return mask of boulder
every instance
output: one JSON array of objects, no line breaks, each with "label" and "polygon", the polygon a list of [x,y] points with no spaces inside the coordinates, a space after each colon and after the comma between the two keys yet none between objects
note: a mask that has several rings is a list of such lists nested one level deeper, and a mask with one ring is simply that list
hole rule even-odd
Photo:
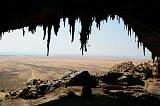
[{"label": "boulder", "polygon": [[97,77],[93,76],[90,75],[88,71],[84,71],[80,72],[77,74],[71,77],[68,81],[67,83],[66,81],[66,85],[69,86],[83,86],[96,87],[98,83]]},{"label": "boulder", "polygon": [[29,87],[25,88],[24,88],[20,94],[17,96],[24,99],[34,99],[40,97],[40,96],[36,90],[36,89]]},{"label": "boulder", "polygon": [[99,79],[105,83],[112,84],[116,83],[121,76],[123,76],[123,73],[122,73],[108,72],[108,73],[101,76],[99,76]]},{"label": "boulder", "polygon": [[126,75],[128,76],[123,76],[119,78],[117,83],[123,85],[131,86],[132,85],[139,85],[144,86],[144,83],[141,79],[133,77],[132,75]]}]

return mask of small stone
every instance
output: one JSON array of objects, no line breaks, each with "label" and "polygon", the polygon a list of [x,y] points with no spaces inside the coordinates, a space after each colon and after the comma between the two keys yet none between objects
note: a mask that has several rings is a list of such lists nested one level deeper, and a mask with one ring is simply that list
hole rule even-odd
[{"label": "small stone", "polygon": [[10,92],[11,97],[12,96],[16,96],[17,95],[16,91],[11,91],[13,92]]}]

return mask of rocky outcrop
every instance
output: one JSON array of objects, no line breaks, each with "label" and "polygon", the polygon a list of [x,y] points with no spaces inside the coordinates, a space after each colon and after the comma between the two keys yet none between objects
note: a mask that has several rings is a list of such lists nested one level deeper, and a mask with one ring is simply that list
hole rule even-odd
[{"label": "rocky outcrop", "polygon": [[21,90],[16,92],[15,95],[11,95],[14,96],[16,96],[20,98],[27,99],[32,99],[40,97],[50,92],[51,92],[51,88],[54,86],[51,86],[51,83],[47,81],[45,81],[38,79],[32,79],[26,82],[26,87]]},{"label": "rocky outcrop", "polygon": [[89,95],[87,91],[91,90],[91,87],[95,87],[98,83],[98,81],[96,77],[92,76],[87,72],[89,71],[71,71],[65,74],[65,75],[58,79],[49,81],[47,79],[46,81],[38,79],[32,79],[27,81],[26,83],[26,87],[21,90],[14,91],[10,92],[10,95],[13,97],[18,98],[29,99],[33,99],[41,97],[48,93],[52,92],[56,89],[60,87],[75,86],[84,86],[90,89],[84,89],[83,95]]},{"label": "rocky outcrop", "polygon": [[126,62],[114,65],[111,69],[111,71],[115,72],[116,73],[127,73],[127,72],[131,74],[132,74],[132,73],[135,69],[135,65],[131,62],[133,61],[130,61]]},{"label": "rocky outcrop", "polygon": [[152,70],[153,64],[152,66],[151,62],[145,62],[140,64],[136,66],[130,61],[129,62],[125,62],[120,64],[114,65],[108,73],[99,77],[100,79],[101,80],[106,83],[111,84],[128,85],[142,85],[143,87],[144,83],[143,80],[146,80],[150,78],[153,78],[153,73],[152,75],[153,69]]}]

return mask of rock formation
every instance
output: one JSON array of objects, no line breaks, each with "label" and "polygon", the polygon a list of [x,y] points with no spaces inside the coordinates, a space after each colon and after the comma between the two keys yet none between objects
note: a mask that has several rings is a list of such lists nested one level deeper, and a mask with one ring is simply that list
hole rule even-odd
[{"label": "rock formation", "polygon": [[136,66],[130,61],[129,62],[125,62],[120,64],[114,65],[108,73],[99,77],[100,79],[101,80],[106,83],[110,84],[127,85],[140,85],[144,86],[144,84],[143,80],[146,80],[150,78],[157,77],[152,74],[153,70],[152,69],[152,65],[150,63],[152,62],[142,63]]},{"label": "rock formation", "polygon": [[[71,71],[66,74],[58,79],[49,81],[47,79],[46,81],[38,79],[30,79],[30,80],[26,82],[26,87],[21,90],[14,91],[10,92],[10,94],[9,95],[15,98],[31,99],[35,99],[44,96],[44,95],[54,91],[58,88],[62,87],[73,86],[84,86],[83,90],[82,91],[82,95],[84,96],[89,95],[90,97],[92,93],[91,88],[92,87],[96,87],[96,86],[98,83],[98,81],[96,77],[92,76],[87,72],[89,71]],[[74,96],[73,93],[68,95],[72,96],[70,95]]]}]

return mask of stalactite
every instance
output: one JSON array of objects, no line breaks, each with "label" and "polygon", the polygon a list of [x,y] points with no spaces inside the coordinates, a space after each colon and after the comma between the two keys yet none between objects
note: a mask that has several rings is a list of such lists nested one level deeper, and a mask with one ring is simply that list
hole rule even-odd
[{"label": "stalactite", "polygon": [[48,25],[48,33],[47,46],[47,57],[49,54],[49,48],[51,37],[51,33],[52,25]]},{"label": "stalactite", "polygon": [[2,38],[2,33],[0,33],[0,41]]},{"label": "stalactite", "polygon": [[96,16],[95,23],[96,21],[96,27],[99,28],[100,31],[100,28],[101,20],[99,16]]},{"label": "stalactite", "polygon": [[25,35],[25,31],[23,27],[22,31],[23,29],[23,37]]},{"label": "stalactite", "polygon": [[72,34],[72,38],[71,42],[73,42],[74,38],[75,28],[75,19],[76,21],[75,17],[69,17],[68,22],[70,26],[70,29],[69,29],[71,36]]},{"label": "stalactite", "polygon": [[131,32],[132,30],[130,26],[128,24],[128,30],[127,28],[128,32],[128,36],[129,34],[130,38],[132,33]]},{"label": "stalactite", "polygon": [[137,38],[136,34],[135,33],[135,43]]},{"label": "stalactite", "polygon": [[106,23],[108,22],[108,17],[105,19]]},{"label": "stalactite", "polygon": [[43,40],[45,40],[46,35],[46,31],[47,25],[43,25],[43,29],[44,33]]},{"label": "stalactite", "polygon": [[140,46],[140,41],[138,39],[137,43],[139,49]]},{"label": "stalactite", "polygon": [[56,36],[58,32],[60,27],[60,18],[56,18],[54,21],[54,30]]},{"label": "stalactite", "polygon": [[143,51],[145,57],[145,45],[143,43]]},{"label": "stalactite", "polygon": [[117,14],[117,18],[119,25],[120,23],[120,18]]},{"label": "stalactite", "polygon": [[88,17],[84,16],[85,17],[80,18],[82,28],[81,29],[80,38],[81,44],[82,56],[84,53],[83,54],[84,50],[87,51],[87,45],[86,47],[89,37],[89,35],[91,32],[92,20],[93,22],[92,17]]},{"label": "stalactite", "polygon": [[125,30],[128,30],[128,26],[129,25],[125,24]]},{"label": "stalactite", "polygon": [[30,31],[33,35],[36,31],[36,29],[37,25],[30,25],[28,29],[28,31]]},{"label": "stalactite", "polygon": [[65,26],[66,18],[64,16],[63,18],[64,28]]},{"label": "stalactite", "polygon": [[110,14],[110,19],[113,20],[115,19],[115,14]]},{"label": "stalactite", "polygon": [[[54,26],[54,32],[57,37],[58,30],[59,32],[60,24],[60,16],[59,18],[60,13],[59,11],[57,12],[56,10],[56,14],[58,15],[53,15],[49,17],[48,22],[49,25],[50,25],[50,24]],[[48,26],[48,27],[49,27],[49,26]]]},{"label": "stalactite", "polygon": [[125,21],[126,20],[123,20],[124,24],[124,30],[128,30],[128,26]]}]

